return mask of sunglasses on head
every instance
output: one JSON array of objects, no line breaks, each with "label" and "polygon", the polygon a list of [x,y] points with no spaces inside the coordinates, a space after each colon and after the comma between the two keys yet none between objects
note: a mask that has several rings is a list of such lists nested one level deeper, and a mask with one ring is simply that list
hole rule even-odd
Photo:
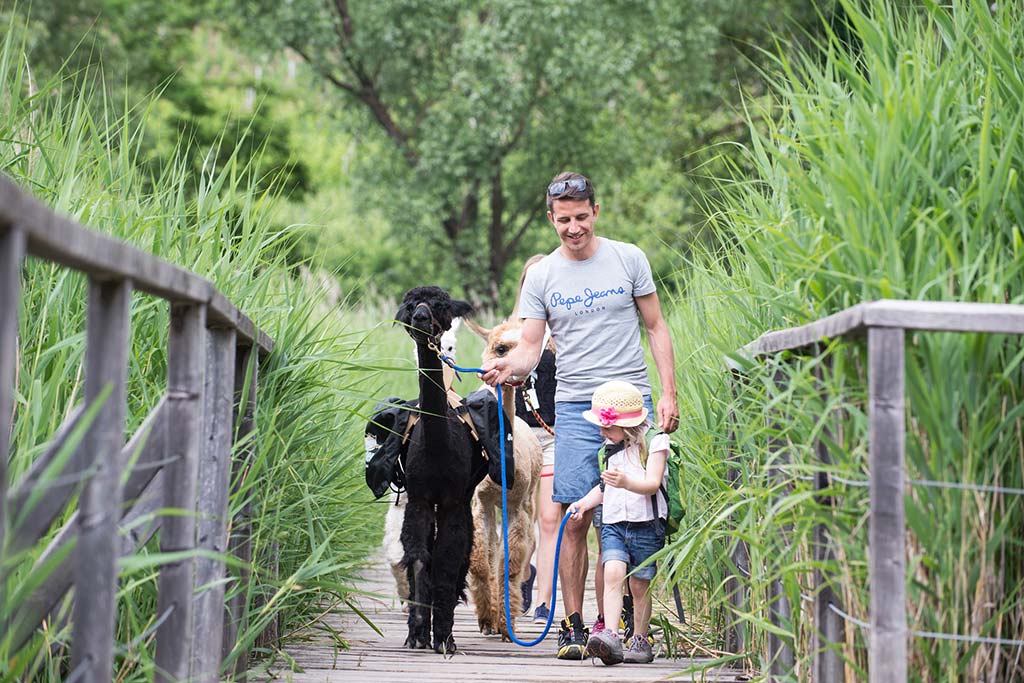
[{"label": "sunglasses on head", "polygon": [[575,178],[566,180],[552,182],[548,187],[548,195],[554,197],[560,196],[568,192],[579,193],[584,193],[588,187],[588,181],[584,178]]}]

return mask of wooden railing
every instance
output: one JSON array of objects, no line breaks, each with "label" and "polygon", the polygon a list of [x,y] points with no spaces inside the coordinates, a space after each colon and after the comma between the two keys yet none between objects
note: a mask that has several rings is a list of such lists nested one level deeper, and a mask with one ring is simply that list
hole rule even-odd
[{"label": "wooden railing", "polygon": [[[742,349],[742,355],[755,360],[788,351],[820,353],[827,341],[842,337],[866,338],[867,353],[869,468],[869,617],[863,625],[868,631],[868,666],[870,683],[906,683],[907,677],[909,636],[949,638],[971,642],[999,642],[1012,645],[1020,642],[968,634],[914,633],[908,629],[906,583],[906,536],[904,498],[907,481],[905,462],[905,408],[904,347],[906,330],[1024,335],[1024,305],[882,300],[858,305],[804,326],[766,333]],[[816,683],[836,683],[846,680],[840,653],[846,626],[840,601],[828,578],[818,571],[813,578],[814,659],[810,678]],[[795,657],[787,641],[770,633],[767,654],[772,678],[792,676]],[[737,571],[726,586],[738,614],[744,611],[747,600],[741,574],[750,573],[745,545],[738,543],[732,558]],[[777,627],[788,621],[792,607],[780,584],[771,588],[769,617]],[[815,530],[814,559],[818,567],[834,559],[830,530],[821,525]],[[743,635],[737,625],[730,630],[728,643],[733,652],[743,651]],[[814,449],[825,471],[830,461],[823,438]],[[815,479],[815,490],[820,491],[831,487],[828,474],[823,470]],[[738,481],[738,469],[731,470],[730,481]],[[950,485],[942,482],[915,482],[919,484]],[[777,373],[774,381],[784,381],[784,374]],[[781,444],[772,444],[775,451],[785,447]],[[823,362],[820,366],[827,372],[830,365]]]},{"label": "wooden railing", "polygon": [[[246,514],[228,523],[228,504],[232,479],[240,480],[251,454],[251,434],[255,425],[258,358],[272,350],[273,343],[208,280],[59,215],[0,176],[0,552],[8,558],[35,545],[46,535],[79,489],[78,509],[49,543],[36,565],[51,569],[27,601],[23,601],[0,631],[12,637],[15,651],[45,622],[50,624],[59,601],[73,588],[70,679],[92,683],[112,680],[119,557],[133,553],[160,531],[159,548],[173,559],[159,568],[156,614],[155,681],[217,681],[224,655],[231,651],[249,610],[240,596],[225,606],[226,568],[222,558],[232,551],[244,567],[251,561]],[[84,273],[89,278],[84,366],[84,403],[72,413],[22,480],[8,489],[7,468],[12,419],[21,275],[25,256],[44,259]],[[124,443],[131,298],[136,290],[168,300],[170,308],[166,394],[128,443]],[[247,655],[237,658],[233,675],[244,677]],[[86,425],[81,440],[69,441],[76,426]],[[122,477],[130,455],[139,452],[131,471]],[[70,456],[57,458],[65,445],[72,448]],[[248,581],[243,569],[234,579]]]}]

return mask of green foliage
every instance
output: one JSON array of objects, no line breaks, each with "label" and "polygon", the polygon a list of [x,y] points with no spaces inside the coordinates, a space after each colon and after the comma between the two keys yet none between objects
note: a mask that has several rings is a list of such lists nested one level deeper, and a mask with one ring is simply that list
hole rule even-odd
[{"label": "green foliage", "polygon": [[[621,203],[629,209],[616,221],[636,220],[637,226],[618,226],[612,231],[631,236],[654,230],[647,242],[679,244],[672,230],[697,215],[685,198],[693,186],[677,159],[693,151],[686,143],[706,145],[734,128],[716,128],[725,117],[708,115],[737,93],[738,80],[754,73],[734,45],[747,40],[766,40],[767,19],[756,28],[727,37],[751,4],[720,0],[683,3],[660,0],[627,3],[543,2],[450,2],[327,3],[311,0],[288,2],[225,3],[239,36],[254,41],[260,54],[274,47],[298,52],[321,78],[358,107],[359,115],[341,114],[340,119],[360,134],[375,126],[381,146],[358,158],[354,173],[362,205],[378,208],[404,250],[396,256],[404,261],[416,254],[416,274],[440,276],[445,284],[491,306],[510,297],[516,274],[508,263],[553,242],[544,214],[544,187],[552,174],[571,166],[593,177],[602,202]],[[752,7],[761,17],[803,6],[803,2],[753,2]],[[659,262],[659,275],[672,276],[673,267]],[[653,166],[664,176],[651,183]],[[683,244],[692,239],[691,230],[683,230]],[[642,185],[635,199],[628,192]],[[657,193],[652,207],[645,199]]]},{"label": "green foliage", "polygon": [[[0,59],[0,169],[54,209],[205,276],[275,339],[276,347],[261,369],[254,461],[231,502],[233,512],[248,504],[254,510],[252,583],[230,588],[248,591],[254,608],[241,642],[252,644],[268,622],[277,621],[286,637],[327,604],[343,610],[355,586],[357,567],[379,542],[383,507],[374,505],[362,481],[362,427],[367,404],[378,391],[371,367],[382,365],[359,331],[322,304],[318,291],[290,278],[284,260],[295,233],[277,228],[269,217],[278,196],[263,188],[257,157],[251,164],[243,152],[227,156],[222,169],[210,167],[197,179],[189,170],[193,151],[184,146],[163,165],[140,170],[146,117],[159,103],[146,103],[138,115],[117,116],[100,91],[58,75],[49,81],[31,80],[17,37],[25,32],[7,31]],[[78,273],[30,258],[25,264],[19,321],[18,374],[9,476],[16,486],[81,397],[86,282]],[[155,541],[123,561],[118,603],[117,680],[144,681],[152,677],[153,641],[142,637],[155,621],[156,572],[162,563],[176,559],[156,552]],[[137,294],[132,301],[127,432],[133,432],[163,395],[166,385],[167,303]],[[0,638],[0,677],[28,680],[61,680],[67,677],[66,603],[58,607],[46,633],[39,632],[24,648],[13,650],[6,631]],[[28,552],[0,559],[4,577],[1,623],[22,607],[30,590],[52,572],[53,564],[34,565],[55,530]]]},{"label": "green foliage", "polygon": [[[963,0],[946,7],[844,2],[846,32],[831,34],[819,49],[779,55],[769,73],[775,110],[752,109],[752,140],[745,153],[755,177],[736,176],[726,188],[711,226],[727,249],[695,258],[685,294],[669,314],[681,367],[682,442],[692,465],[690,500],[702,500],[704,513],[686,519],[692,530],[666,550],[676,579],[687,579],[713,615],[726,614],[723,582],[736,541],[745,540],[750,553],[748,610],[743,614],[750,662],[764,671],[768,587],[781,585],[794,611],[778,633],[796,648],[801,681],[808,675],[813,623],[806,601],[816,568],[833,577],[844,611],[863,619],[869,613],[866,516],[867,436],[866,351],[858,341],[829,343],[830,367],[799,356],[761,364],[738,358],[734,350],[766,331],[801,324],[863,301],[885,298],[1021,303],[1022,258],[1020,228],[1024,214],[1017,178],[1024,159],[1024,80],[1020,71],[1024,42],[1015,6]],[[920,333],[907,337],[907,478],[1022,488],[1020,433],[1020,343],[1018,337]],[[1020,496],[911,485],[907,493],[909,627],[916,631],[1004,637],[1024,630],[1020,529],[1024,527],[1024,504]],[[1024,674],[1009,647],[910,637],[910,681],[1020,679]],[[841,652],[855,680],[865,677],[867,636],[852,624]],[[812,559],[813,530],[827,524],[837,557],[823,564]],[[824,469],[832,476],[830,505],[814,498],[813,477]],[[744,366],[744,379],[731,384],[723,356]],[[824,465],[813,449],[817,439],[827,445],[831,462]],[[739,476],[734,489],[725,475],[728,466]]]}]

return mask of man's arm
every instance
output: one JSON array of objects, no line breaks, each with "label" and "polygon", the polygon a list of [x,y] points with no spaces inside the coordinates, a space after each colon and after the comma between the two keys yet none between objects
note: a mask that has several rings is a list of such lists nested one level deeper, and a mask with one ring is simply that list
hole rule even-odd
[{"label": "man's arm", "polygon": [[649,342],[661,385],[661,395],[657,403],[658,424],[660,429],[667,433],[673,432],[678,426],[679,415],[677,401],[677,392],[674,374],[674,351],[671,344],[668,326],[663,317],[656,291],[646,295],[635,297],[635,301],[647,331]]},{"label": "man's arm", "polygon": [[546,324],[544,319],[523,319],[523,324],[520,340],[516,347],[509,352],[507,356],[486,361],[481,365],[483,381],[492,386],[504,383],[512,376],[524,377],[533,371],[540,359]]}]

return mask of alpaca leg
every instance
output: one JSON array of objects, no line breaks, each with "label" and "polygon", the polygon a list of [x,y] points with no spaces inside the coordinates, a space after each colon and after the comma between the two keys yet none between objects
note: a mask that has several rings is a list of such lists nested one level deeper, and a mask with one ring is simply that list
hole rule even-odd
[{"label": "alpaca leg", "polygon": [[432,505],[411,501],[408,504],[401,535],[402,544],[405,549],[403,563],[407,569],[408,580],[410,587],[410,599],[408,619],[408,636],[404,644],[411,649],[420,649],[429,647],[430,641],[432,589],[431,582],[431,550],[434,525],[434,510]]},{"label": "alpaca leg", "polygon": [[470,548],[471,540],[468,534],[469,527],[467,521],[470,512],[468,501],[466,505],[460,504],[438,508],[436,533],[433,560],[430,570],[433,592],[433,647],[436,652],[448,654],[455,652],[457,648],[452,634],[454,611],[458,597],[459,574]]},{"label": "alpaca leg", "polygon": [[394,501],[388,508],[385,519],[385,531],[383,539],[383,544],[386,558],[389,564],[396,586],[396,595],[403,604],[403,608],[407,611],[410,592],[406,567],[403,563],[404,551],[401,540],[401,534],[406,506],[406,500],[404,496],[399,498],[392,494],[390,499]]},{"label": "alpaca leg", "polygon": [[473,506],[474,535],[472,546],[470,567],[471,589],[480,632],[486,635],[493,633],[497,624],[491,621],[492,614],[490,577],[491,573],[491,548],[487,538],[488,525],[492,524],[487,505],[475,500]]},{"label": "alpaca leg", "polygon": [[[529,559],[532,554],[533,546],[532,520],[528,512],[520,507],[509,520],[509,598],[510,608],[509,612],[514,622],[515,617],[520,613],[522,606],[522,596],[521,585],[528,575]],[[504,638],[510,640],[508,624],[506,620],[503,602],[501,615],[502,633]],[[504,578],[504,566],[502,566],[501,592],[503,600],[505,587]]]}]

